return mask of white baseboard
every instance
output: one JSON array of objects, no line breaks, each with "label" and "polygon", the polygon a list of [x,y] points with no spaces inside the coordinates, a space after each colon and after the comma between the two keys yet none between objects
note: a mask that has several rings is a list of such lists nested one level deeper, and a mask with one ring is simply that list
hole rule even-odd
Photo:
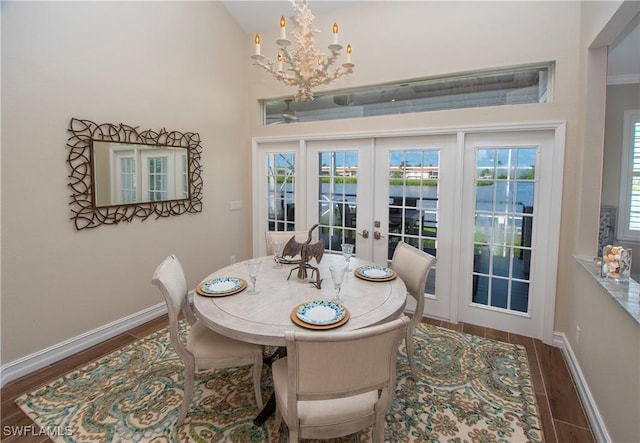
[{"label": "white baseboard", "polygon": [[166,303],[161,303],[98,328],[14,361],[8,363],[0,367],[0,387],[11,381],[91,347],[135,327],[167,313]]},{"label": "white baseboard", "polygon": [[560,349],[564,356],[576,386],[577,391],[583,405],[595,439],[599,443],[612,442],[602,418],[579,365],[576,357],[565,334],[563,333],[555,332],[553,338],[553,345]]}]

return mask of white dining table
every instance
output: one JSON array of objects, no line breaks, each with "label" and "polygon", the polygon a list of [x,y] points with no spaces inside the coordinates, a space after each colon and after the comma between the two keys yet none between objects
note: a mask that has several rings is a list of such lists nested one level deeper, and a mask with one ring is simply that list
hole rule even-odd
[{"label": "white dining table", "polygon": [[[248,281],[247,289],[227,296],[203,296],[194,291],[194,311],[199,320],[218,333],[242,341],[264,345],[276,346],[280,349],[269,360],[277,354],[282,356],[286,345],[285,332],[297,330],[314,330],[322,334],[326,329],[320,330],[304,327],[293,321],[291,314],[300,305],[318,300],[330,300],[336,295],[329,268],[334,265],[345,266],[343,255],[324,254],[319,263],[313,259],[308,263],[317,268],[322,280],[320,290],[315,286],[316,276],[309,271],[307,279],[298,279],[294,264],[285,264],[276,269],[273,255],[259,258],[262,262],[257,276],[256,287],[260,292],[253,295],[249,294],[250,281],[244,261],[220,269],[207,276],[201,283],[220,277],[234,277]],[[353,257],[350,262],[351,271],[345,273],[341,293],[343,300],[341,304],[350,314],[347,322],[329,330],[353,330],[385,322],[399,317],[404,310],[407,299],[406,287],[400,277],[387,281],[367,281],[356,276],[353,271],[361,266],[375,265],[369,262]],[[261,426],[275,410],[275,396],[271,395],[263,409],[254,420],[255,426]]]},{"label": "white dining table", "polygon": [[[274,268],[274,256],[260,257],[262,262],[257,276],[256,289],[260,291],[257,295],[249,295],[248,288],[231,296],[204,296],[194,293],[194,310],[198,318],[211,329],[226,336],[246,342],[285,347],[285,332],[295,330],[313,330],[296,324],[291,317],[292,311],[302,304],[318,300],[331,300],[335,294],[329,268],[333,265],[345,265],[342,255],[324,254],[319,264],[313,258],[309,264],[318,268],[322,280],[321,289],[317,289],[308,278],[304,280],[298,279],[296,270],[288,277],[294,264],[285,264],[280,268]],[[407,301],[406,286],[399,277],[389,281],[369,281],[359,278],[352,271],[346,273],[343,281],[341,294],[344,300],[341,304],[346,308],[349,314],[348,321],[334,330],[352,330],[385,322],[399,317],[404,310]],[[203,281],[221,277],[234,277],[246,280],[250,284],[244,262],[239,262],[209,274]],[[374,264],[353,256],[350,263],[351,269]]]}]

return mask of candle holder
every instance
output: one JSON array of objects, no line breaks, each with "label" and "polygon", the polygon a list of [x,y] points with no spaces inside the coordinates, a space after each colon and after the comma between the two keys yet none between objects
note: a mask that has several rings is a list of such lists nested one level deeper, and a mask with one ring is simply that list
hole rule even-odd
[{"label": "candle holder", "polygon": [[601,275],[604,278],[610,279],[622,282],[627,282],[630,277],[632,258],[632,250],[630,249],[619,246],[606,245],[603,249]]}]

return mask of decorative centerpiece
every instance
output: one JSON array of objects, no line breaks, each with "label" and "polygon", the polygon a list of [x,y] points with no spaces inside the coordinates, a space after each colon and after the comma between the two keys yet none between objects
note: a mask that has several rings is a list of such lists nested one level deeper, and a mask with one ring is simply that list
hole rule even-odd
[{"label": "decorative centerpiece", "polygon": [[602,265],[602,277],[613,279],[620,281],[628,281],[630,274],[632,258],[632,250],[617,246],[607,245],[603,248]]},{"label": "decorative centerpiece", "polygon": [[[291,270],[287,279],[289,279],[293,271],[297,270],[297,277],[302,280],[308,277],[307,271],[311,269],[311,276],[312,282],[317,289],[321,289],[321,281],[319,269],[309,264],[310,259],[315,257],[317,264],[321,261],[324,251],[324,242],[321,238],[317,243],[311,243],[312,235],[312,231],[320,225],[316,223],[308,232],[308,239],[303,243],[297,242],[294,235],[285,245],[283,251],[283,256],[288,256],[293,257],[299,254],[301,258],[300,264]],[[314,282],[313,280],[314,272],[316,277]]]}]

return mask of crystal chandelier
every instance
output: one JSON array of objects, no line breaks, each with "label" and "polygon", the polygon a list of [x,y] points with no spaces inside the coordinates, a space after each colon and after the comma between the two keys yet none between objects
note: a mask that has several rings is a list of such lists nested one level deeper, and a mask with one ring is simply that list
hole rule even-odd
[{"label": "crystal chandelier", "polygon": [[344,75],[352,73],[354,65],[351,61],[351,45],[347,45],[346,51],[347,55],[346,62],[336,68],[334,65],[343,46],[338,43],[338,25],[334,23],[333,28],[333,41],[328,47],[330,54],[325,54],[315,47],[314,36],[320,31],[313,26],[314,17],[308,6],[308,0],[291,0],[292,5],[297,14],[295,19],[298,29],[290,32],[297,43],[297,47],[290,47],[292,43],[286,36],[286,20],[282,16],[280,20],[280,37],[276,42],[279,49],[275,63],[261,54],[261,37],[257,33],[255,37],[255,53],[251,57],[256,65],[271,73],[275,78],[288,86],[293,86],[297,88],[297,92],[294,96],[296,101],[307,100],[313,100],[313,94],[312,89],[323,84],[327,84]]}]

